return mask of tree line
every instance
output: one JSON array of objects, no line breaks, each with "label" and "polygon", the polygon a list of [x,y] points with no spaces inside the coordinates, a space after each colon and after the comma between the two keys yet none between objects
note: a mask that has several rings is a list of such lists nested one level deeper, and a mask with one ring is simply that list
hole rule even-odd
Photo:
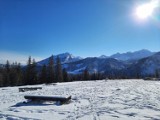
[{"label": "tree line", "polygon": [[16,62],[11,64],[10,63],[7,59],[6,64],[0,67],[0,87],[13,86],[30,85],[41,84],[45,83],[46,84],[60,82],[67,82],[81,80],[94,80],[103,79],[104,77],[102,74],[98,73],[96,73],[90,74],[86,68],[81,74],[68,74],[65,68],[62,68],[61,61],[59,57],[56,58],[56,61],[54,61],[53,54],[49,59],[49,61],[47,65],[44,64],[43,66],[39,67],[36,62],[34,58],[33,60],[30,55],[29,57],[26,66],[22,66],[21,64]]}]

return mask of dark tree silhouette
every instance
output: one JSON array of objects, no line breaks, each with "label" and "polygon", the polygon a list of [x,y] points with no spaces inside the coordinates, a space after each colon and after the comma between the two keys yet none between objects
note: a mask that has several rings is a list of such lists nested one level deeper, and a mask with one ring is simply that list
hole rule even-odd
[{"label": "dark tree silhouette", "polygon": [[60,59],[61,58],[57,57],[56,66],[56,78],[57,82],[63,82],[62,68]]},{"label": "dark tree silhouette", "polygon": [[90,75],[87,69],[85,69],[83,73],[83,79],[85,80],[89,80],[90,79]]},{"label": "dark tree silhouette", "polygon": [[47,68],[47,81],[45,82],[50,83],[55,82],[55,75],[54,64],[54,60],[53,55],[49,58],[49,62]]},{"label": "dark tree silhouette", "polygon": [[5,86],[9,86],[10,84],[10,64],[8,60],[7,60],[4,71],[4,76],[3,85]]},{"label": "dark tree silhouette", "polygon": [[37,82],[37,77],[36,64],[35,60],[33,58],[33,62],[31,59],[31,55],[28,60],[28,61],[25,73],[25,84],[30,84],[30,85],[38,83]]},{"label": "dark tree silhouette", "polygon": [[69,78],[68,74],[65,68],[63,70],[63,78],[64,82],[69,82],[70,81]]},{"label": "dark tree silhouette", "polygon": [[30,84],[37,84],[38,82],[37,78],[38,80],[37,71],[36,69],[37,65],[35,59],[32,60],[31,69],[31,77],[32,83]]},{"label": "dark tree silhouette", "polygon": [[46,83],[47,77],[47,70],[46,65],[43,65],[43,66],[40,73],[39,79],[39,83]]}]

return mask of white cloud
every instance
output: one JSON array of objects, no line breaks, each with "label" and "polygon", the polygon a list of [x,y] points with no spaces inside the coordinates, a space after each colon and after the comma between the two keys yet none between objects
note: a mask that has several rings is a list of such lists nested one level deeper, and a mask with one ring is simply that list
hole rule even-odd
[{"label": "white cloud", "polygon": [[14,52],[6,51],[0,51],[0,64],[5,64],[8,59],[10,63],[17,62],[23,64],[21,65],[25,65],[27,62],[29,56],[30,56],[36,60],[37,61],[43,60],[42,59],[42,58],[30,55],[25,55]]}]

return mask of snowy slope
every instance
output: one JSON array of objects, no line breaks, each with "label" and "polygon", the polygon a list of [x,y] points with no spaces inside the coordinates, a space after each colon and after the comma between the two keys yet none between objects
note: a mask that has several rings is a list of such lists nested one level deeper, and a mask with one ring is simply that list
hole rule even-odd
[{"label": "snowy slope", "polygon": [[[18,87],[12,87],[0,88],[0,119],[5,120],[65,120],[160,120],[160,82],[156,81],[131,80],[111,80],[107,81],[101,80],[103,81],[84,81],[68,83],[59,83],[54,86],[38,85],[43,87],[42,90],[23,92],[22,93],[18,92]],[[59,106],[55,104],[51,103],[32,103],[24,104],[21,102],[25,101],[23,95],[56,95],[65,96],[72,95],[72,99],[71,103]]]},{"label": "snowy slope", "polygon": [[138,70],[141,75],[154,75],[158,69],[159,73],[160,71],[160,52],[157,52],[157,53],[149,57],[144,58],[138,61],[132,65],[131,64],[130,70],[131,68],[131,72],[134,71]]},{"label": "snowy slope", "polygon": [[88,58],[78,61],[66,64],[63,65],[64,69],[65,67],[66,69],[69,73],[76,73],[74,74],[80,73],[84,71],[84,69],[87,69],[90,73],[99,72],[103,72],[111,70],[117,70],[125,68],[125,64],[124,63],[112,58],[103,58],[103,59],[95,57],[91,57],[89,58]]}]

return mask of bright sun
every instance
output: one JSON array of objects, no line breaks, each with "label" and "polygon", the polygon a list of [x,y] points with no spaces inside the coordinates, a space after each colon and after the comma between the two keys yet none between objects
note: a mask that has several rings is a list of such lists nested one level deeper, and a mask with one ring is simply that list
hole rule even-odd
[{"label": "bright sun", "polygon": [[137,7],[136,10],[136,16],[141,19],[145,19],[151,16],[154,10],[157,6],[158,2],[157,1],[159,0],[155,1],[157,0],[153,1],[149,2],[151,3],[147,3]]}]

